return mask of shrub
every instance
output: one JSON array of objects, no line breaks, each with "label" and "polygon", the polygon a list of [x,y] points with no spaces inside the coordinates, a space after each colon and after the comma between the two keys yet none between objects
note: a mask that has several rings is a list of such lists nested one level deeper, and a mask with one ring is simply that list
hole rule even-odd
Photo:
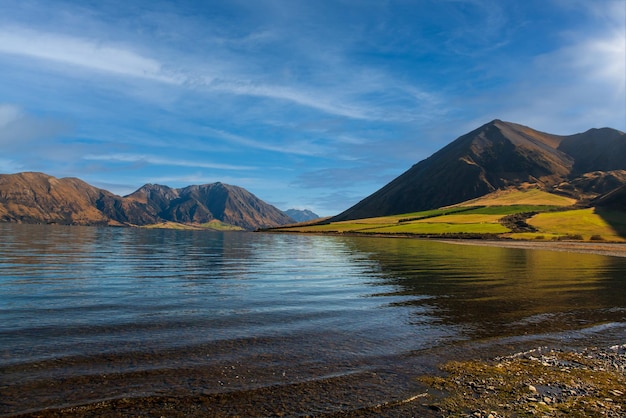
[{"label": "shrub", "polygon": [[567,235],[559,236],[552,239],[561,240],[583,240],[583,236],[579,234],[565,234]]}]

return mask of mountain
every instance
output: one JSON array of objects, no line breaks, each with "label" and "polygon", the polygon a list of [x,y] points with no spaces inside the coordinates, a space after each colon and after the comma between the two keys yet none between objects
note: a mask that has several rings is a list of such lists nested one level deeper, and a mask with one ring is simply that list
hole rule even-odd
[{"label": "mountain", "polygon": [[19,173],[10,175],[0,175],[0,221],[9,222],[74,224],[83,225],[147,225],[168,221],[172,222],[200,224],[216,220],[249,230],[276,226],[293,222],[290,218],[275,207],[264,202],[243,188],[219,183],[189,186],[181,189],[174,189],[167,186],[147,184],[128,196],[122,197],[92,186],[78,179],[72,178],[59,179],[42,173]]},{"label": "mountain", "polygon": [[494,120],[460,137],[428,158],[420,162],[379,190],[342,213],[330,219],[332,222],[413,212],[451,205],[482,196],[496,190],[530,185],[534,185],[542,190],[564,194],[577,200],[592,199],[623,184],[626,179],[626,134],[610,128],[592,129],[580,134],[562,136],[541,132],[518,124]]},{"label": "mountain", "polygon": [[622,211],[626,211],[626,184],[606,194],[601,196],[592,202],[593,206],[601,209],[605,209]]},{"label": "mountain", "polygon": [[264,228],[270,225],[279,225],[291,222],[289,218],[273,206],[266,204],[244,189],[236,186],[219,183],[189,186],[181,189],[172,189],[167,186],[147,184],[125,198],[145,205],[146,211],[160,219],[181,223],[193,223],[200,224],[215,220],[249,229]]},{"label": "mountain", "polygon": [[304,222],[321,218],[317,214],[307,209],[302,210],[294,209],[289,209],[283,212],[296,222]]},{"label": "mountain", "polygon": [[99,202],[105,200],[115,201],[118,197],[106,191],[94,187],[76,178],[67,178],[59,179],[39,173],[32,173],[28,172],[9,175],[0,175],[0,221],[7,222],[36,223],[51,223],[89,225],[106,225],[114,222],[97,208]]}]

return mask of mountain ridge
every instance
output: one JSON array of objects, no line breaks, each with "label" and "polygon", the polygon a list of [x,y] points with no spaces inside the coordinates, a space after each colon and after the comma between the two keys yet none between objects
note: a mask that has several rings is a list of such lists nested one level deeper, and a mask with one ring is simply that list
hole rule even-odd
[{"label": "mountain ridge", "polygon": [[0,175],[0,222],[51,223],[85,225],[142,226],[164,222],[201,224],[216,220],[248,230],[271,227],[294,222],[289,217],[275,207],[264,202],[243,188],[219,183],[189,186],[178,189],[148,183],[129,195],[122,197],[90,185],[77,178],[57,178],[44,173],[23,172],[21,173]]},{"label": "mountain ridge", "polygon": [[[591,172],[610,173],[618,183],[626,179],[626,133],[609,128],[593,129],[575,135],[556,135],[543,132],[521,125],[496,119],[456,139],[427,158],[415,164],[406,171],[380,189],[343,212],[331,218],[326,222],[333,222],[367,218],[428,210],[456,204],[479,197],[500,189],[533,185],[547,191],[558,193],[581,200],[592,199],[611,190],[598,187],[595,191],[587,187],[584,176]],[[609,187],[608,180],[604,186]]]},{"label": "mountain ridge", "polygon": [[[574,135],[556,135],[535,130],[526,126],[497,119],[459,137],[425,159],[415,164],[388,184],[338,215],[318,221],[326,223],[414,212],[450,206],[508,188],[536,187],[542,190],[575,199],[580,206],[596,202],[608,206],[622,206],[625,194],[621,191],[601,199],[626,185],[626,133],[610,128],[594,128]],[[11,222],[95,225],[142,226],[168,222],[197,225],[217,221],[249,230],[268,228],[293,223],[294,219],[240,187],[219,182],[178,188],[148,183],[127,196],[121,197],[73,177],[57,179],[44,173],[24,172],[0,175],[0,221]]]}]

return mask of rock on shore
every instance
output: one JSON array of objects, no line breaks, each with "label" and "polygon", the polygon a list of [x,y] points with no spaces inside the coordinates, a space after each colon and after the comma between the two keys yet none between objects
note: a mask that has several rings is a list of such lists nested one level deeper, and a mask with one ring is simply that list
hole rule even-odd
[{"label": "rock on shore", "polygon": [[442,377],[425,376],[419,379],[447,395],[429,406],[447,416],[486,417],[530,416],[553,417],[586,417],[590,416],[621,417],[626,416],[626,344],[603,348],[590,348],[578,351],[557,350],[544,347],[495,359],[489,362],[478,361],[448,362],[441,369],[447,374]]}]

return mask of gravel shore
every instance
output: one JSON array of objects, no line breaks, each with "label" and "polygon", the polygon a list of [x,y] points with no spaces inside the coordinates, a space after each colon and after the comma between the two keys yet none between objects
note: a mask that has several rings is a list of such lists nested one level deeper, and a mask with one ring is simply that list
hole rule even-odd
[{"label": "gravel shore", "polygon": [[502,240],[491,240],[460,239],[456,240],[440,240],[443,242],[462,245],[470,245],[489,246],[511,248],[546,250],[584,253],[604,255],[622,257],[626,257],[626,243],[579,242],[577,241],[540,241]]},{"label": "gravel shore", "polygon": [[495,359],[489,362],[478,361],[450,362],[441,367],[446,374],[442,377],[425,376],[420,379],[433,388],[447,394],[428,406],[445,416],[487,418],[510,417],[591,417],[626,417],[626,343],[605,348],[589,348],[579,351],[539,348]]}]

